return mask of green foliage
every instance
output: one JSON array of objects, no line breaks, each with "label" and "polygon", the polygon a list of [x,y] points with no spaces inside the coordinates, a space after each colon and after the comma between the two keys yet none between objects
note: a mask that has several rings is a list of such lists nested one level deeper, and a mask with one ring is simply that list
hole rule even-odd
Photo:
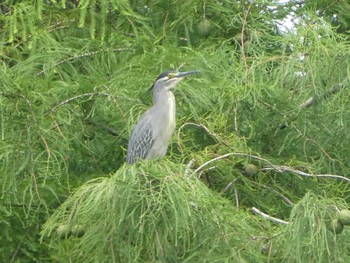
[{"label": "green foliage", "polygon": [[[344,0],[340,0],[335,3],[329,0],[316,1],[312,1],[308,0],[309,1],[305,1],[305,8],[308,9],[317,10],[318,15],[325,18],[336,27],[338,32],[347,34],[349,33],[350,11],[350,5],[348,1]],[[302,8],[299,12],[302,12]]]},{"label": "green foliage", "polygon": [[[252,220],[244,220],[247,214],[230,209],[230,203],[211,191],[195,177],[190,178],[184,175],[187,166],[180,167],[176,164],[155,161],[142,163],[135,166],[123,165],[112,177],[98,178],[85,183],[50,217],[43,227],[43,237],[54,236],[51,240],[53,248],[60,244],[59,259],[64,261],[68,260],[90,262],[110,262],[112,257],[115,262],[144,262],[158,260],[162,262],[192,262],[196,261],[209,262],[223,262],[241,258],[257,261],[264,256],[257,257],[261,240],[251,240],[250,235],[258,235],[263,229],[260,221]],[[86,230],[85,235],[78,239],[72,237],[61,241],[54,232],[61,224],[76,225],[83,225]]]},{"label": "green foliage", "polygon": [[330,222],[335,219],[340,208],[345,206],[344,201],[317,196],[311,193],[307,193],[293,209],[291,213],[291,220],[284,234],[280,238],[283,242],[280,248],[284,258],[283,262],[345,262],[349,261],[349,250],[347,244],[347,236],[349,230],[345,228],[343,232],[338,234],[330,231],[329,226]]},{"label": "green foliage", "polygon": [[[348,4],[345,0],[334,6],[328,1],[305,1],[305,5],[294,3],[281,4],[274,1],[247,2],[233,1],[163,1],[64,0],[60,1],[5,0],[0,5],[0,179],[1,195],[0,224],[3,234],[0,240],[0,262],[59,261],[71,257],[80,258],[78,251],[85,251],[86,259],[97,262],[148,260],[198,262],[205,258],[210,262],[237,261],[259,262],[267,260],[279,262],[286,258],[298,263],[302,256],[312,255],[318,262],[347,261],[342,234],[335,237],[323,227],[315,229],[309,226],[326,215],[328,205],[344,208],[349,199],[349,186],[334,175],[348,176],[350,148],[349,121],[349,47],[347,30]],[[151,95],[145,92],[159,73],[170,68],[199,69],[202,75],[182,81],[175,93],[177,100],[177,130],[164,161],[145,163],[132,167],[124,166],[125,150],[130,131],[140,115],[152,102]],[[84,236],[58,240],[53,233],[60,224],[71,224],[71,231],[81,225],[87,228]],[[292,222],[286,227],[276,227],[247,212],[253,206],[273,216]],[[282,32],[276,25],[293,10],[297,17],[294,32]],[[249,164],[256,165],[256,173],[246,173]],[[39,243],[39,234],[45,221],[43,240]],[[284,243],[296,237],[298,244]],[[304,244],[312,244],[312,254]],[[267,252],[261,253],[261,246],[267,246]],[[317,252],[317,245],[328,252]],[[184,165],[188,167],[188,175],[184,176]],[[293,250],[299,251],[298,255],[290,256]],[[318,173],[331,175],[317,178]],[[194,202],[199,208],[193,208],[190,202]],[[285,172],[283,165],[291,168]]]}]

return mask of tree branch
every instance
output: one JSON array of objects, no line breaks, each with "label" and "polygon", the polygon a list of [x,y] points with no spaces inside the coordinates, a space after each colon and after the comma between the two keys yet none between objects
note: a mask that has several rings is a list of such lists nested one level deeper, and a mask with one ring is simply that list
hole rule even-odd
[{"label": "tree branch", "polygon": [[249,5],[247,10],[244,13],[244,18],[241,33],[241,42],[242,54],[245,67],[245,68],[247,71],[248,67],[245,54],[244,43],[245,39],[244,38],[245,27],[247,23],[247,21],[248,15],[250,11],[253,4],[253,0]]},{"label": "tree branch", "polygon": [[266,219],[271,221],[275,223],[282,224],[289,224],[289,222],[285,221],[284,220],[273,217],[265,213],[264,213],[258,209],[254,207],[252,207],[252,209],[253,213],[261,216]]},{"label": "tree branch", "polygon": [[271,168],[268,167],[260,169],[263,171],[268,171],[273,170],[282,173],[289,172],[302,176],[306,177],[325,178],[339,179],[347,183],[350,183],[350,179],[347,178],[343,176],[330,174],[310,174],[293,168],[286,166],[281,166],[275,165]]},{"label": "tree branch", "polygon": [[304,102],[300,105],[300,108],[306,109],[314,105],[320,101],[325,99],[339,92],[340,92],[343,87],[343,83],[338,83],[334,85],[333,85],[331,89],[324,93],[320,98],[312,97],[311,97]]},{"label": "tree branch", "polygon": [[86,94],[81,94],[70,98],[62,102],[61,102],[52,108],[51,107],[51,112],[57,111],[56,110],[57,108],[69,103],[75,100],[85,97],[90,97],[105,96],[109,96],[109,94],[107,93],[84,93]]},{"label": "tree branch", "polygon": [[266,171],[273,170],[281,173],[285,172],[289,172],[302,176],[309,177],[326,178],[339,179],[347,183],[350,183],[350,179],[347,178],[343,176],[330,174],[310,174],[287,166],[279,165],[272,164],[271,162],[266,159],[256,156],[243,153],[227,153],[227,154],[220,156],[214,158],[206,162],[197,168],[190,177],[202,170],[202,169],[210,164],[219,160],[227,158],[231,156],[247,157],[258,160],[262,161],[268,164],[271,167],[266,167],[261,169],[261,171]]},{"label": "tree branch", "polygon": [[36,74],[38,76],[44,73],[50,69],[58,66],[64,63],[78,59],[84,57],[89,57],[100,53],[107,52],[118,52],[131,51],[135,51],[135,49],[129,48],[115,48],[117,49],[109,50],[101,50],[84,53],[78,55],[62,60],[47,68],[42,70]]}]

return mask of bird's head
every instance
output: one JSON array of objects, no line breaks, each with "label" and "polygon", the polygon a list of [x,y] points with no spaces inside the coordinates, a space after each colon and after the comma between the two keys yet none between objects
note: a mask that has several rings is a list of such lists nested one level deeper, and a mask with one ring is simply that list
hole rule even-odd
[{"label": "bird's head", "polygon": [[150,89],[151,91],[152,89],[155,91],[170,90],[174,88],[175,88],[176,84],[180,82],[183,78],[189,75],[201,73],[199,72],[201,71],[197,70],[185,72],[179,72],[174,70],[170,70],[160,74]]}]

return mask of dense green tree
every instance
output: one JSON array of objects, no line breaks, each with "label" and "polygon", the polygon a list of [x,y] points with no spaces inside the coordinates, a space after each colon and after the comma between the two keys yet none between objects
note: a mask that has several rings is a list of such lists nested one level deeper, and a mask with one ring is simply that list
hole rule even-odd
[{"label": "dense green tree", "polygon": [[[86,0],[26,1],[7,0],[0,2],[0,184],[1,188],[0,213],[0,262],[306,262],[348,262],[350,256],[346,243],[347,225],[342,231],[333,226],[339,223],[339,210],[348,208],[350,179],[349,74],[350,56],[348,39],[349,5],[346,1],[295,1],[236,1],[162,0],[148,1]],[[152,103],[151,95],[146,91],[159,73],[171,68],[198,69],[202,71],[201,76],[186,80],[175,90],[177,101],[177,129],[165,159],[129,166],[125,164],[125,150],[130,131],[140,115]],[[295,24],[290,32],[282,27],[291,15]]]}]

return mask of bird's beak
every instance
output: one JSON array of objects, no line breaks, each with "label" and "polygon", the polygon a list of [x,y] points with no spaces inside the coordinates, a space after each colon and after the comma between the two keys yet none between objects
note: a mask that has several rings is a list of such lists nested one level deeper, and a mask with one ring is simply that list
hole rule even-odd
[{"label": "bird's beak", "polygon": [[[176,72],[172,73],[171,72],[172,76],[168,78],[170,79],[177,78],[181,78],[189,75],[196,74],[198,74],[202,72],[199,70],[192,70],[194,71],[182,72]],[[148,93],[153,90],[154,85],[153,85],[145,92]]]},{"label": "bird's beak", "polygon": [[194,74],[198,74],[202,72],[199,70],[194,70],[192,71],[185,72],[181,72],[175,73],[177,74],[173,77],[176,78],[180,78],[190,75]]}]

